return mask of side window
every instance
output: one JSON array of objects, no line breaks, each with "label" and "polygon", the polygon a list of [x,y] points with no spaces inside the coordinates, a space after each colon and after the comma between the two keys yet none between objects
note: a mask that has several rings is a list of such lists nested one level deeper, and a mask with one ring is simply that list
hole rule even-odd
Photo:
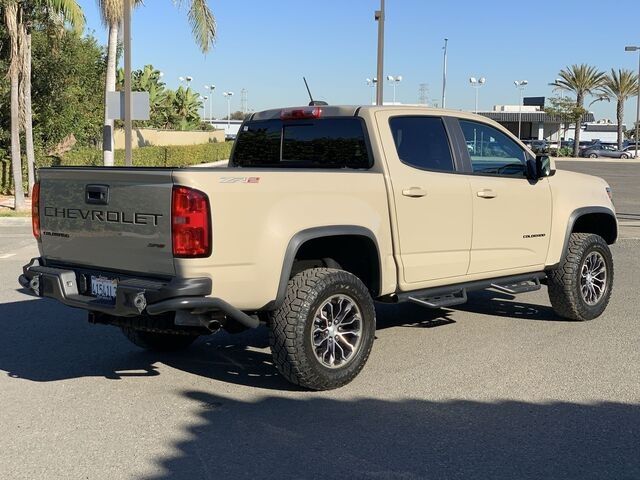
[{"label": "side window", "polygon": [[485,124],[461,119],[459,122],[463,132],[470,157],[474,173],[499,175],[519,177],[525,177],[526,152],[512,139],[497,129]]},{"label": "side window", "polygon": [[442,119],[438,117],[416,116],[407,116],[405,117],[394,117],[390,119],[390,126],[398,156],[403,163],[421,169],[448,172],[455,170],[447,134]]}]

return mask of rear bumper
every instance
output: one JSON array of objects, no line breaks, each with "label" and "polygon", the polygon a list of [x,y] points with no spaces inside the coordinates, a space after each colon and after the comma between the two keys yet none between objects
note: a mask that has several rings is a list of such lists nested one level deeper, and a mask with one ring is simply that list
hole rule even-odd
[{"label": "rear bumper", "polygon": [[185,311],[198,314],[210,312],[221,312],[246,326],[254,328],[258,325],[258,321],[218,298],[209,297],[212,291],[212,283],[210,278],[174,278],[170,280],[154,280],[117,275],[112,273],[107,275],[118,277],[115,304],[108,303],[87,294],[89,275],[78,269],[45,266],[40,258],[34,258],[23,269],[23,273],[18,280],[22,287],[41,297],[52,298],[68,306],[120,317],[131,317],[143,314],[155,315],[173,311]]}]

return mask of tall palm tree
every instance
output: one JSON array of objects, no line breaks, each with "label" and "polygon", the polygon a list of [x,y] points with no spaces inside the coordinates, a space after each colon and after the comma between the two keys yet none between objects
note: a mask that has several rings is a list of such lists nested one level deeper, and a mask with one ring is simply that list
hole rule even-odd
[{"label": "tall palm tree", "polygon": [[[602,86],[605,76],[604,72],[598,71],[595,67],[584,64],[577,65],[575,64],[560,71],[559,77],[553,85],[560,88],[573,92],[576,96],[576,105],[579,109],[583,109],[586,96],[594,93]],[[582,118],[577,118],[575,124],[574,147],[573,155],[577,157],[579,153],[580,134],[582,123]]]},{"label": "tall palm tree", "polygon": [[22,182],[22,167],[20,137],[21,126],[25,131],[28,168],[29,192],[33,186],[35,178],[34,167],[35,161],[33,142],[31,95],[31,28],[35,22],[45,20],[56,22],[63,27],[66,21],[82,28],[84,21],[84,17],[80,8],[75,0],[35,0],[28,2],[22,2],[15,0],[0,0],[0,7],[4,14],[5,24],[10,40],[10,58],[9,75],[11,86],[11,153],[14,184],[15,206],[16,210],[23,209],[25,205],[24,198],[24,190]]},{"label": "tall palm tree", "polygon": [[25,142],[28,170],[28,178],[29,192],[32,191],[35,180],[35,157],[33,137],[33,121],[31,91],[32,39],[32,29],[38,24],[54,31],[63,32],[66,23],[70,24],[77,33],[83,32],[85,18],[81,8],[75,0],[36,0],[31,2],[23,2],[20,6],[22,13],[22,21],[20,27],[20,36],[22,63],[21,86],[23,101],[23,121],[25,136]]},{"label": "tall palm tree", "polygon": [[616,99],[617,105],[616,111],[618,127],[617,132],[617,137],[618,149],[622,149],[623,139],[623,129],[624,105],[627,100],[637,95],[638,83],[639,79],[637,74],[630,70],[624,69],[614,70],[612,68],[610,74],[606,76],[601,89],[604,95],[611,99]]},{"label": "tall palm tree", "polygon": [[24,191],[22,181],[22,167],[19,130],[20,123],[19,118],[20,103],[19,94],[20,66],[20,41],[19,26],[21,21],[20,16],[20,9],[16,0],[3,0],[0,5],[4,11],[5,24],[10,41],[10,55],[9,76],[10,80],[11,152],[12,165],[14,189],[14,209],[21,210],[25,208],[25,204]]},{"label": "tall palm tree", "polygon": [[[107,66],[105,85],[105,111],[103,157],[105,166],[112,166],[114,157],[113,132],[113,120],[108,119],[106,109],[106,99],[108,92],[116,91],[116,61],[118,29],[123,17],[124,9],[124,0],[97,0],[101,13],[103,22],[108,29]],[[188,20],[191,26],[194,38],[200,49],[204,53],[208,52],[216,39],[216,23],[215,18],[208,5],[206,0],[173,0],[174,4],[179,7],[188,2]],[[133,7],[142,4],[142,0],[132,0]]]}]

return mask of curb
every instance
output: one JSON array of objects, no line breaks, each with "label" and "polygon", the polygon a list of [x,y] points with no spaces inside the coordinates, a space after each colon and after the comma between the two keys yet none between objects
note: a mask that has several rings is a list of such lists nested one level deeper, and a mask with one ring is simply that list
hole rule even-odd
[{"label": "curb", "polygon": [[0,227],[7,226],[26,226],[31,224],[31,217],[0,217]]},{"label": "curb", "polygon": [[558,158],[552,157],[556,162],[569,162],[592,163],[612,163],[619,164],[617,163],[630,164],[640,164],[640,159],[620,159],[598,158],[594,159],[586,158],[582,158],[562,157]]}]

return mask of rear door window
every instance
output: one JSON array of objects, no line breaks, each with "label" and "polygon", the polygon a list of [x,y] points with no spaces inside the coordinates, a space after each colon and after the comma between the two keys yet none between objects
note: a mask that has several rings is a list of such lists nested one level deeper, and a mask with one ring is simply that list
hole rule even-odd
[{"label": "rear door window", "polygon": [[415,116],[390,118],[390,126],[398,156],[403,163],[419,169],[450,172],[455,170],[447,133],[441,117]]},{"label": "rear door window", "polygon": [[365,169],[370,168],[372,164],[365,134],[363,120],[355,117],[336,117],[330,118],[294,121],[271,120],[246,122],[237,138],[232,164],[237,166],[248,167],[317,168],[342,168]]}]

